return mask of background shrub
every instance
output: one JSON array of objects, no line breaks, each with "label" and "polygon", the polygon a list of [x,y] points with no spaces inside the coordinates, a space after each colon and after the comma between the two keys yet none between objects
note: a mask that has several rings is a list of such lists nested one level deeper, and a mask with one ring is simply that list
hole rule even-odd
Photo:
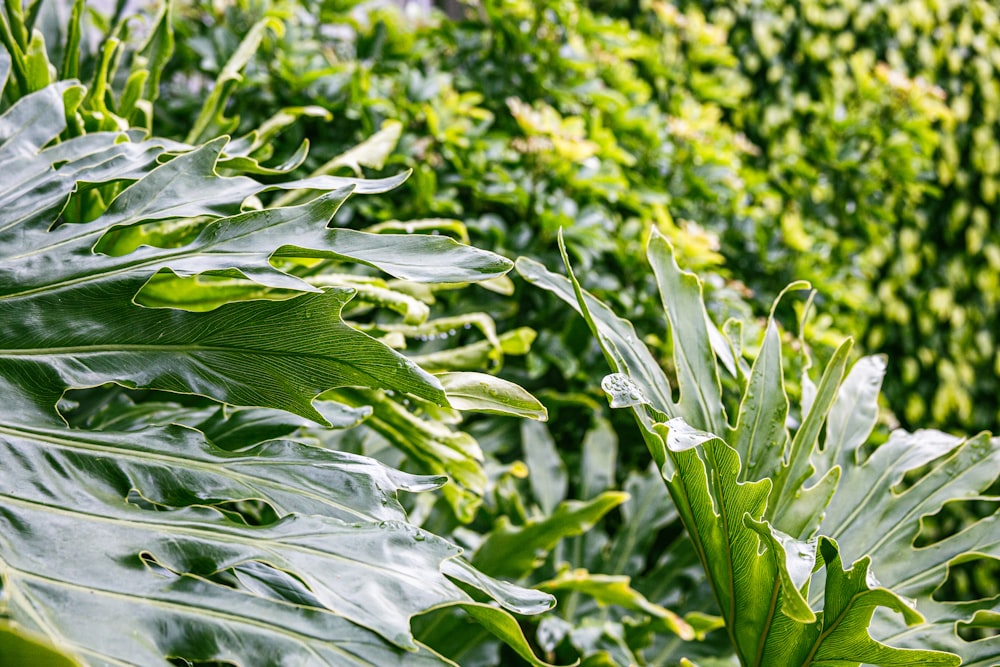
[{"label": "background shrub", "polygon": [[[726,30],[727,39],[751,88],[746,103],[727,118],[762,149],[758,164],[780,196],[781,212],[767,228],[774,263],[794,268],[797,277],[810,279],[826,296],[842,327],[861,332],[866,349],[887,351],[891,358],[885,391],[901,422],[969,431],[995,429],[1000,415],[1000,356],[997,345],[1000,249],[995,211],[1000,164],[997,101],[1000,94],[1000,10],[995,3],[913,0],[890,4],[861,1],[834,3],[807,0],[800,2],[688,2]],[[784,286],[783,277],[770,290]]]}]

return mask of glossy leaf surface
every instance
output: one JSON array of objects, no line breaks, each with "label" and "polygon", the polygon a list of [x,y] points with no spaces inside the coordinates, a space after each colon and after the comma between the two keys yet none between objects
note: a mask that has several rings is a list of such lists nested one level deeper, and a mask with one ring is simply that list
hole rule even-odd
[{"label": "glossy leaf surface", "polygon": [[[354,192],[379,192],[399,182],[324,177],[266,185],[244,176],[220,176],[216,169],[228,146],[225,138],[194,147],[121,133],[97,133],[54,142],[67,126],[62,100],[80,89],[60,82],[23,97],[0,115],[0,318],[0,462],[0,613],[16,632],[3,631],[4,644],[45,653],[45,643],[87,665],[164,665],[168,658],[253,664],[350,665],[429,665],[451,663],[412,640],[410,617],[433,608],[476,603],[453,579],[503,605],[482,614],[515,644],[508,610],[533,614],[550,606],[551,599],[452,564],[461,549],[408,523],[396,493],[434,489],[446,478],[403,474],[371,459],[277,438],[305,423],[349,427],[372,412],[314,399],[333,388],[385,388],[447,406],[440,381],[397,352],[345,322],[341,312],[356,294],[350,287],[316,287],[298,277],[290,258],[362,263],[401,278],[451,283],[494,278],[509,269],[508,260],[446,239],[373,235],[327,226],[341,203]],[[204,313],[137,305],[137,294],[157,272],[250,279],[265,289],[293,290],[293,298],[225,303]],[[207,397],[226,406],[218,412],[165,403],[90,415],[90,426],[68,426],[56,409],[65,392],[109,385]],[[294,208],[244,208],[248,198],[274,189],[319,191],[314,199]],[[8,76],[9,58],[0,50],[0,85]]]},{"label": "glossy leaf surface", "polygon": [[[787,401],[777,328],[769,322],[760,351],[743,385],[736,427],[729,425],[717,391],[721,351],[737,347],[715,344],[721,333],[708,319],[697,278],[678,269],[668,242],[654,233],[648,250],[671,325],[680,402],[669,400],[669,380],[656,366],[645,363],[648,354],[627,323],[583,291],[571,273],[569,281],[528,260],[519,260],[518,269],[528,280],[551,291],[581,311],[601,343],[618,384],[629,384],[640,400],[623,401],[610,391],[609,399],[633,410],[714,590],[736,655],[743,665],[958,665],[962,656],[981,656],[988,642],[967,643],[957,638],[955,622],[994,605],[989,599],[971,605],[943,604],[930,599],[935,587],[945,578],[947,564],[979,552],[997,554],[991,518],[927,548],[913,548],[921,516],[937,512],[947,500],[978,497],[994,480],[1000,441],[983,436],[966,441],[933,433],[897,434],[867,459],[861,452],[874,426],[884,360],[863,358],[844,379],[848,344],[837,351],[803,409],[804,419],[792,436],[786,432]],[[901,492],[896,485],[921,469],[919,480]],[[918,637],[937,636],[930,646]],[[902,595],[918,598],[916,609]]]}]

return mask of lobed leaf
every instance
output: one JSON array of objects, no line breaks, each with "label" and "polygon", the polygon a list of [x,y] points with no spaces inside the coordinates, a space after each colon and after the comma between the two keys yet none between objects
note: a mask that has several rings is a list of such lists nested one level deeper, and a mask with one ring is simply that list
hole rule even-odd
[{"label": "lobed leaf", "polygon": [[[460,548],[407,523],[396,492],[437,487],[444,478],[410,476],[364,458],[268,437],[288,435],[307,420],[346,427],[371,414],[371,408],[315,399],[328,390],[364,392],[381,387],[446,406],[446,395],[438,380],[394,350],[345,323],[341,311],[357,292],[353,288],[315,286],[294,275],[282,257],[336,259],[387,269],[400,277],[453,282],[494,278],[510,267],[501,257],[448,241],[372,235],[327,227],[331,217],[350,193],[384,191],[406,177],[372,181],[325,176],[265,185],[247,177],[218,175],[228,139],[193,147],[157,139],[138,141],[138,133],[94,133],[57,142],[83,93],[74,83],[57,83],[24,97],[0,115],[0,173],[13,175],[0,184],[0,386],[5,399],[0,418],[0,612],[20,638],[31,632],[86,664],[164,665],[168,659],[263,664],[341,665],[450,664],[412,639],[409,620],[430,608],[475,603],[452,579],[517,612],[534,613],[551,604],[551,599],[449,564]],[[137,305],[142,286],[157,273],[251,279],[264,288],[293,290],[290,299],[221,303],[207,313]],[[226,406],[183,410],[182,402],[133,405],[121,401],[80,415],[81,427],[70,428],[55,408],[73,411],[65,392],[110,384],[205,396]],[[319,191],[315,198],[297,207],[244,210],[247,198],[274,189]],[[499,607],[488,613],[488,623],[498,629],[515,622]],[[0,49],[0,84],[7,82],[11,59]],[[502,633],[521,652],[528,646],[507,630]],[[473,455],[468,475],[484,475]]]},{"label": "lobed leaf", "polygon": [[[649,252],[671,325],[681,398],[676,404],[653,388],[647,352],[625,323],[581,289],[571,271],[568,281],[520,259],[517,267],[527,279],[576,302],[605,352],[612,369],[612,403],[632,409],[714,591],[735,652],[743,665],[918,665],[957,665],[966,650],[934,627],[899,594],[920,593],[931,608],[951,621],[951,638],[958,615],[945,613],[928,600],[948,564],[973,550],[995,551],[995,540],[985,538],[991,522],[982,522],[966,532],[901,558],[916,538],[920,517],[938,511],[946,500],[981,494],[995,478],[996,444],[983,436],[962,447],[954,440],[904,453],[911,440],[897,434],[864,462],[859,453],[876,420],[878,388],[885,363],[872,357],[860,361],[842,383],[850,342],[835,352],[816,391],[808,395],[803,422],[790,442],[784,426],[789,405],[784,390],[780,342],[773,322],[766,329],[762,348],[741,388],[742,397],[736,428],[728,428],[719,389],[718,363],[729,364],[723,352],[737,348],[711,342],[721,334],[707,319],[696,277],[679,271],[668,243],[654,233]],[[905,491],[891,490],[909,473],[950,451],[953,463],[940,463]],[[880,621],[872,624],[876,608],[897,612],[912,631]],[[871,576],[870,563],[895,575],[882,586]],[[933,646],[921,645],[915,638],[925,630],[939,638]],[[636,399],[619,400],[617,384],[632,386]],[[736,449],[701,424],[711,424],[734,441]],[[857,560],[846,570],[841,565],[841,549]],[[875,635],[897,638],[894,647],[876,640]],[[819,530],[819,540],[801,540]],[[985,610],[989,600],[970,609]],[[826,438],[818,437],[826,423]]]}]

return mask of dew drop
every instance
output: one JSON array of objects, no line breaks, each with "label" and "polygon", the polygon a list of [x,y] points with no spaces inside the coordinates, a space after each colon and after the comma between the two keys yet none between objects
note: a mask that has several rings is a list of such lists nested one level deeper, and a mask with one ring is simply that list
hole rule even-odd
[{"label": "dew drop", "polygon": [[613,373],[604,377],[601,384],[602,388],[608,395],[610,399],[610,407],[615,408],[630,407],[650,403],[637,384],[626,375],[619,373]]},{"label": "dew drop", "polygon": [[687,424],[682,417],[676,417],[666,422],[665,425],[668,429],[667,437],[665,443],[670,450],[678,452],[691,449],[708,441],[716,438],[716,436],[708,432],[697,429]]}]

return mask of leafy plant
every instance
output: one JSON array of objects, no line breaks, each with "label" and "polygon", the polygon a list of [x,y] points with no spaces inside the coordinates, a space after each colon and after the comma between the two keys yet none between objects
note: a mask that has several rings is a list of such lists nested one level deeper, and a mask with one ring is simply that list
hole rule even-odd
[{"label": "leafy plant", "polygon": [[[631,409],[713,589],[734,653],[742,665],[827,665],[832,664],[931,665],[990,664],[1000,657],[997,639],[968,642],[957,636],[960,626],[996,627],[997,598],[969,601],[935,599],[933,595],[951,568],[966,560],[1000,557],[995,538],[996,513],[930,545],[915,546],[924,518],[938,513],[946,503],[978,498],[995,482],[1000,440],[983,434],[966,440],[933,431],[897,432],[873,451],[865,445],[878,416],[877,398],[886,363],[879,357],[863,357],[845,376],[850,340],[838,349],[815,386],[806,375],[801,404],[793,405],[786,396],[780,335],[772,315],[752,367],[745,362],[741,339],[715,327],[704,308],[699,278],[678,268],[670,243],[654,232],[647,253],[658,282],[673,342],[676,376],[672,384],[638,338],[632,326],[582,289],[571,271],[569,279],[551,273],[532,260],[519,259],[517,269],[529,281],[551,291],[583,314],[614,372],[603,383],[613,406]],[[734,396],[723,391],[723,371],[739,386]]]},{"label": "leafy plant", "polygon": [[[195,146],[118,131],[70,132],[86,90],[71,80],[5,91],[16,58],[0,49],[0,91],[10,103],[0,117],[0,241],[1,383],[5,400],[0,419],[0,651],[4,655],[59,655],[86,664],[181,664],[210,661],[276,664],[292,659],[308,664],[452,664],[413,638],[411,617],[440,606],[460,606],[533,664],[538,662],[509,612],[536,613],[551,606],[551,597],[499,582],[468,566],[457,546],[409,522],[396,494],[440,487],[445,477],[404,474],[377,461],[283,437],[309,423],[347,428],[372,414],[372,406],[339,404],[327,390],[393,391],[447,410],[449,391],[467,407],[540,412],[536,401],[513,388],[459,374],[441,380],[343,318],[359,297],[376,306],[378,290],[348,284],[330,269],[366,265],[407,281],[462,283],[497,278],[511,267],[509,260],[441,237],[368,233],[327,226],[332,216],[350,194],[382,192],[402,178],[373,181],[329,177],[261,183],[233,170],[258,165],[241,159],[241,144],[224,137]],[[260,201],[271,191],[311,190],[316,196],[297,206],[272,207]]]},{"label": "leafy plant", "polygon": [[[820,80],[784,77],[774,92],[750,69],[744,4],[714,11],[665,3],[484,2],[463,21],[411,20],[390,8],[259,0],[239,3],[166,2],[155,15],[104,15],[82,3],[41,2],[2,13],[11,72],[0,109],[38,110],[25,96],[40,92],[50,104],[49,133],[20,147],[12,220],[10,238],[38,225],[10,263],[31,294],[12,287],[8,363],[18,372],[10,406],[66,452],[17,423],[18,462],[27,454],[66,507],[148,526],[120,543],[126,556],[94,575],[148,587],[130,620],[160,629],[165,602],[199,605],[201,592],[255,605],[253,613],[319,627],[337,609],[342,642],[376,664],[455,661],[466,667],[537,662],[528,643],[549,662],[604,665],[755,662],[782,664],[811,640],[819,656],[844,635],[863,658],[955,661],[927,649],[959,653],[970,664],[993,664],[996,641],[965,642],[995,625],[996,600],[957,602],[963,576],[989,592],[992,516],[965,531],[948,529],[952,509],[994,512],[987,464],[948,481],[965,457],[995,459],[995,441],[922,433],[863,444],[874,418],[880,363],[868,357],[847,376],[848,347],[837,349],[826,380],[791,377],[811,361],[772,325],[687,326],[711,312],[717,321],[748,312],[749,291],[725,276],[742,274],[767,301],[788,277],[761,273],[761,265],[815,277],[824,309],[853,308],[896,238],[881,233],[883,216],[905,215],[929,194],[926,175],[941,105],[933,90],[860,56],[828,82],[813,44],[806,60]],[[647,467],[627,413],[598,406],[599,354],[584,321],[554,311],[545,295],[502,277],[510,264],[469,244],[553,262],[560,226],[597,296],[649,334],[642,339],[588,296],[593,323],[619,333],[613,344],[631,364],[606,380],[616,406],[634,403],[657,466]],[[4,577],[0,648],[28,663],[45,648],[44,630]],[[363,533],[387,606],[345,590],[328,567]],[[193,632],[160,637],[157,659],[237,661],[199,614],[191,613]],[[651,227],[668,236],[677,260],[705,277],[700,296],[655,240],[654,262],[672,297],[670,335],[662,335],[654,277],[642,269],[643,242]],[[540,611],[552,598],[499,584],[494,576],[513,578],[559,598],[555,613],[515,620],[495,607]],[[304,563],[285,526],[314,528],[327,552]],[[845,625],[821,637],[840,589],[858,593]],[[108,629],[79,625],[69,605],[58,627],[113,645]],[[152,327],[175,347],[214,344],[186,364],[144,333]],[[574,289],[522,259],[521,269],[579,306]],[[162,211],[171,174],[186,180],[189,207]],[[73,347],[101,344],[100,354],[39,354],[31,340]],[[546,409],[526,391],[495,374],[505,374],[539,393],[555,419],[523,424],[504,415],[545,419]],[[49,178],[47,211],[33,213],[36,176]],[[723,530],[708,507],[735,509],[741,520]],[[271,630],[253,624],[256,656],[265,655]],[[360,180],[382,170],[414,174],[391,192],[398,179]],[[70,560],[49,557],[57,577],[76,573]],[[803,249],[830,250],[837,262],[818,265]],[[770,594],[772,616],[744,617]],[[864,580],[865,556],[889,593]],[[837,208],[845,190],[856,195],[850,215]],[[88,481],[96,502],[64,480]],[[813,31],[817,8],[796,6]],[[779,556],[799,551],[816,570]],[[874,494],[856,515],[853,495]],[[56,80],[75,77],[91,82],[84,89]],[[916,598],[916,613],[903,608],[900,595]],[[802,641],[775,643],[784,628]],[[53,124],[65,102],[65,129]],[[67,321],[88,325],[70,337]],[[869,636],[896,647],[885,654]],[[948,317],[947,298],[933,312]]]}]

